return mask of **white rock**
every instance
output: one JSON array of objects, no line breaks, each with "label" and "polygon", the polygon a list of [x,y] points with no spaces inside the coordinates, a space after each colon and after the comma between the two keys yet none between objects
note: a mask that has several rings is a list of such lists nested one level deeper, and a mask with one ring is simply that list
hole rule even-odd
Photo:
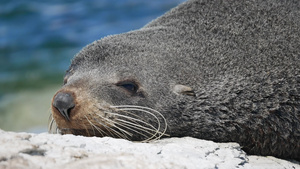
[{"label": "white rock", "polygon": [[40,134],[20,133],[7,132],[0,130],[0,169],[5,168],[40,168],[77,169],[87,168],[92,169],[117,169],[121,168],[130,169],[160,169],[168,168],[173,169],[192,168],[217,168],[221,169],[246,168],[268,168],[272,169],[281,168],[288,168],[295,169],[300,167],[298,162],[292,162],[271,157],[249,156],[245,154],[237,143],[217,143],[188,137],[182,138],[174,138],[164,139],[147,143],[138,143],[125,140],[106,137],[102,138],[92,137],[86,137],[70,135],[56,135],[44,133]]}]

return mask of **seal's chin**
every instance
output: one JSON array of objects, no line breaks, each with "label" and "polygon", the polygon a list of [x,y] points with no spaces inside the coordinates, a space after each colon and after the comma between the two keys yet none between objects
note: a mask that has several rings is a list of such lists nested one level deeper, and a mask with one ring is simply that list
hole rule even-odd
[{"label": "seal's chin", "polygon": [[146,141],[158,139],[166,135],[167,123],[163,115],[159,112],[150,108],[146,107],[130,105],[125,105],[121,106],[112,106],[104,108],[99,106],[94,106],[93,111],[83,112],[73,112],[77,114],[67,117],[57,110],[53,109],[52,115],[51,115],[49,123],[49,132],[52,133],[69,134],[87,136],[105,137],[107,136],[117,138],[121,138],[133,141]]}]

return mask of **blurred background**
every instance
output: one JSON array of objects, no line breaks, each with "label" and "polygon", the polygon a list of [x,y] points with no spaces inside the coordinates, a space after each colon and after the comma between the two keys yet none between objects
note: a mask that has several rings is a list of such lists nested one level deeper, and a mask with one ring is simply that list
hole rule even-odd
[{"label": "blurred background", "polygon": [[108,35],[121,33],[140,28],[146,24],[184,1],[185,0],[73,0],[53,0],[49,1],[33,0],[1,0],[0,3],[0,129],[19,132],[31,132],[38,133],[47,131],[47,125],[50,112],[50,104],[52,97],[62,84],[64,74],[69,65],[72,58],[83,47],[89,43]]}]

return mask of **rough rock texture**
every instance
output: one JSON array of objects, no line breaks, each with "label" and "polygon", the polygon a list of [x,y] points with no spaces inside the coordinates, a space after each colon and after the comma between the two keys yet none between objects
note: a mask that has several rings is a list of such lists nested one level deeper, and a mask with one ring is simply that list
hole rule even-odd
[{"label": "rough rock texture", "polygon": [[103,138],[75,136],[73,135],[59,135],[43,133],[42,134],[20,133],[7,132],[0,130],[0,168],[29,168],[33,169],[38,168],[76,169],[89,168],[103,168],[107,169],[114,168],[126,168],[130,169],[139,168],[173,168],[231,168],[268,168],[272,169],[279,168],[300,168],[299,162],[294,161],[292,162],[271,157],[249,156],[244,153],[238,144],[234,143],[218,143],[186,137],[187,138],[172,138],[160,140],[149,143],[136,143],[121,139],[116,139],[107,137]]}]

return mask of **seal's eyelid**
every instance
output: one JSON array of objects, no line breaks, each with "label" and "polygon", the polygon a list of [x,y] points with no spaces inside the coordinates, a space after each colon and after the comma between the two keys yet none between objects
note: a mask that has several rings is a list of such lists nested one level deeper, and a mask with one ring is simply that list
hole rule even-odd
[{"label": "seal's eyelid", "polygon": [[122,87],[128,91],[133,92],[131,93],[136,93],[138,89],[138,86],[135,82],[131,81],[121,81],[123,82],[119,82],[115,85]]}]

